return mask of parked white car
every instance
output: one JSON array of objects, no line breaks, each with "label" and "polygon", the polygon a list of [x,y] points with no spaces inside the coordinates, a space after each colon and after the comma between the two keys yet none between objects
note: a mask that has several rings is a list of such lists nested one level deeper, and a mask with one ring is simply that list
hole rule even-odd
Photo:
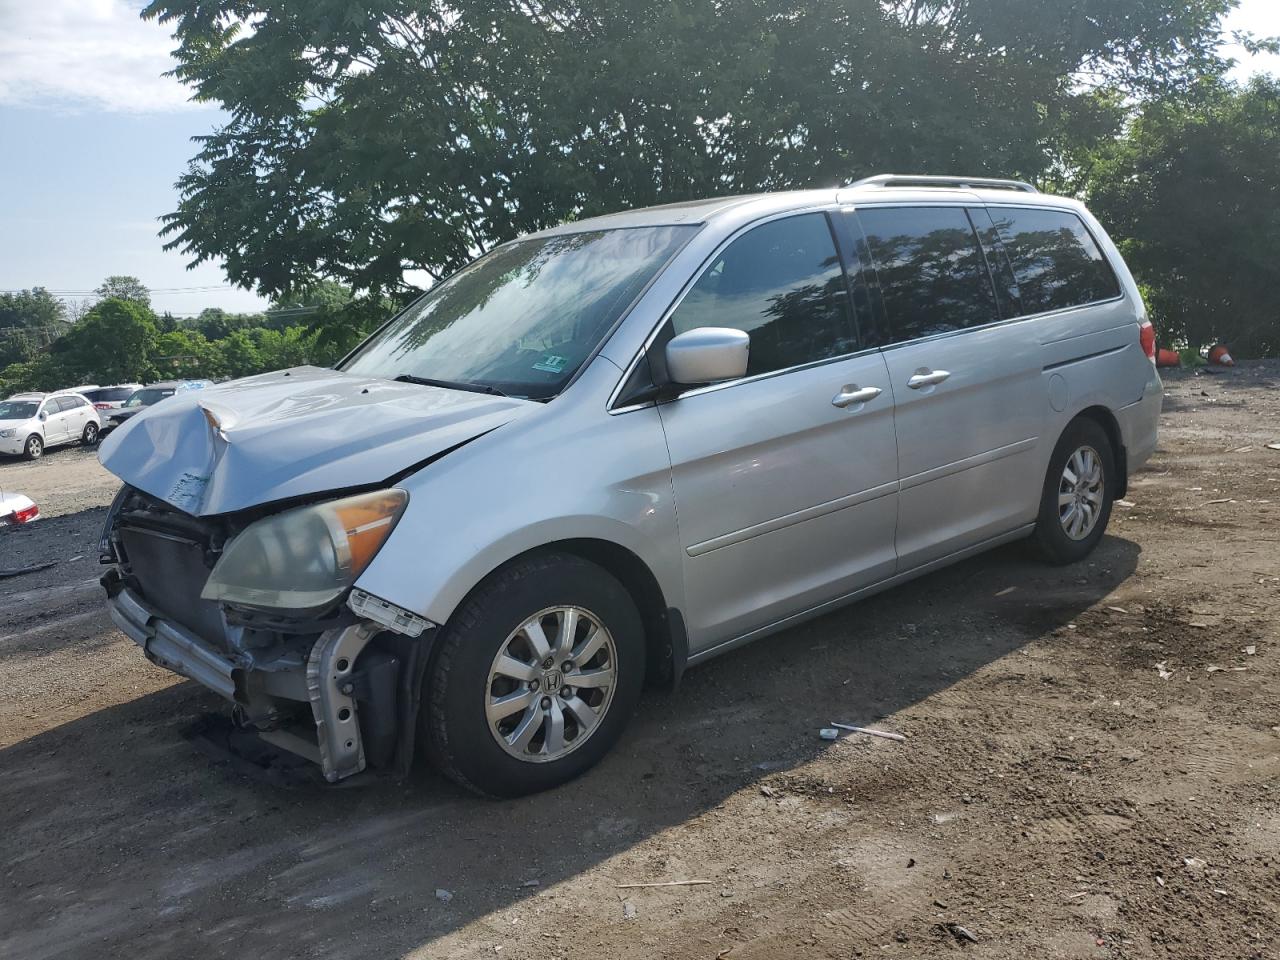
[{"label": "parked white car", "polygon": [[38,459],[48,448],[78,441],[90,445],[96,443],[101,429],[100,417],[89,400],[79,393],[61,392],[53,394],[32,393],[16,395],[0,403],[0,454],[21,455],[28,459]]},{"label": "parked white car", "polygon": [[38,506],[27,496],[15,493],[10,493],[0,490],[0,527],[29,523],[39,519],[40,515]]},{"label": "parked white car", "polygon": [[137,391],[143,388],[143,384],[135,383],[97,387],[87,390],[75,391],[83,394],[101,414],[121,408],[128,399]]}]

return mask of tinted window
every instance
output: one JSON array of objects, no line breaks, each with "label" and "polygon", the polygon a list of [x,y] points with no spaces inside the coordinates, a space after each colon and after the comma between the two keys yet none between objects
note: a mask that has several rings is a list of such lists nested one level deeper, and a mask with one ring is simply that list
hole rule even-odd
[{"label": "tinted window", "polygon": [[889,326],[889,342],[899,342],[984,324],[998,319],[990,277],[972,225],[964,209],[956,207],[864,208],[858,212],[875,263]]},{"label": "tinted window", "polygon": [[1120,291],[1117,279],[1081,219],[1074,214],[1064,211],[993,207],[989,212],[999,231],[1017,279],[1024,313],[1035,313],[1075,306],[1119,296]]},{"label": "tinted window", "polygon": [[172,388],[144,388],[133,392],[124,405],[126,407],[133,408],[152,405],[165,398],[172,396],[176,390]]},{"label": "tinted window", "polygon": [[0,403],[0,421],[7,420],[26,420],[35,416],[38,408],[37,402],[33,401],[9,400]]},{"label": "tinted window", "polygon": [[856,347],[844,277],[825,214],[813,213],[773,221],[752,229],[723,250],[695,283],[672,316],[673,334],[708,326],[737,328],[751,335],[748,376],[851,353]]},{"label": "tinted window", "polygon": [[77,397],[61,397],[58,401],[61,410],[64,411],[72,410],[82,405],[83,401]]},{"label": "tinted window", "polygon": [[435,287],[362,345],[343,367],[346,372],[390,379],[407,376],[495,388],[506,394],[545,400],[558,394],[646,285],[698,228],[690,226],[662,226],[589,231],[522,240],[500,247]]},{"label": "tinted window", "polygon": [[125,387],[115,387],[111,388],[103,388],[87,392],[84,394],[88,400],[95,403],[102,402],[117,402],[125,400],[135,391],[131,388]]}]

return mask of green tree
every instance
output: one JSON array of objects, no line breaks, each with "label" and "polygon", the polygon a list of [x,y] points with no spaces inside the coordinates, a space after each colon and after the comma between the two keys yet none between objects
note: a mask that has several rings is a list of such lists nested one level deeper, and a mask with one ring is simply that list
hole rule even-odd
[{"label": "green tree", "polygon": [[1094,211],[1108,225],[1137,279],[1144,286],[1162,345],[1182,341],[1194,349],[1222,340],[1243,356],[1280,356],[1280,203],[1280,79],[1257,77],[1245,86],[1211,86],[1193,100],[1159,100],[1144,107],[1130,125],[1126,135],[1100,149],[1088,168],[1087,193]]},{"label": "green tree", "polygon": [[94,292],[102,299],[116,299],[133,301],[150,309],[151,299],[149,290],[138,278],[126,275],[113,275],[106,278],[102,284]]},{"label": "green tree", "polygon": [[405,270],[420,269],[437,278],[501,241],[560,221],[618,208],[718,194],[837,183],[882,170],[1038,176],[1052,171],[1064,124],[1076,140],[1100,120],[1083,90],[1108,85],[1129,99],[1154,97],[1220,71],[1221,18],[1236,0],[791,0],[722,0],[711,5],[626,0],[459,0],[447,7],[427,0],[291,3],[274,0],[155,0],[143,12],[176,30],[178,74],[200,100],[219,104],[232,119],[208,136],[179,185],[180,200],[163,233],[196,262],[223,259],[231,281],[275,296],[329,277],[359,291],[405,292]]},{"label": "green tree", "polygon": [[27,290],[0,294],[0,367],[33,359],[54,340],[69,328],[65,303],[40,286]]},{"label": "green tree", "polygon": [[180,329],[158,335],[151,360],[154,379],[185,378],[203,378],[214,379],[226,376],[226,365],[219,345],[211,341],[198,331]]},{"label": "green tree", "polygon": [[151,376],[151,358],[156,349],[157,333],[154,315],[146,305],[131,299],[108,298],[95,305],[74,329],[55,343],[51,350],[51,356],[67,372],[69,381],[78,381],[92,376],[98,383],[117,383],[143,381]]},{"label": "green tree", "polygon": [[262,353],[248,332],[244,330],[237,330],[218,343],[227,375],[233,378],[249,376],[264,371],[264,364]]}]

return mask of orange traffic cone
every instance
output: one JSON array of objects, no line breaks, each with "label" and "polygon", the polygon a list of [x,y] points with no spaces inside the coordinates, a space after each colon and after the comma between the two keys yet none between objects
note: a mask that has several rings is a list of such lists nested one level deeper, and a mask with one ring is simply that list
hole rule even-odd
[{"label": "orange traffic cone", "polygon": [[1208,359],[1209,364],[1231,367],[1235,365],[1235,361],[1230,354],[1228,348],[1222,344],[1217,344],[1209,350]]},{"label": "orange traffic cone", "polygon": [[1176,350],[1162,348],[1157,351],[1156,363],[1158,367],[1176,367],[1180,366],[1180,355]]}]

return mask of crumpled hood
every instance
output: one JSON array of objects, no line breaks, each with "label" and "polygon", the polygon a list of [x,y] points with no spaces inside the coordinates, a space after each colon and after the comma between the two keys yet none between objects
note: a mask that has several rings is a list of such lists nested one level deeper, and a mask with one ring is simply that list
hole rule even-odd
[{"label": "crumpled hood", "polygon": [[380,482],[411,466],[505,424],[539,406],[536,402],[350,375],[329,369],[299,367],[200,390],[176,394],[132,416],[102,441],[99,462],[120,479],[188,513],[203,516],[227,513],[288,498]]}]

